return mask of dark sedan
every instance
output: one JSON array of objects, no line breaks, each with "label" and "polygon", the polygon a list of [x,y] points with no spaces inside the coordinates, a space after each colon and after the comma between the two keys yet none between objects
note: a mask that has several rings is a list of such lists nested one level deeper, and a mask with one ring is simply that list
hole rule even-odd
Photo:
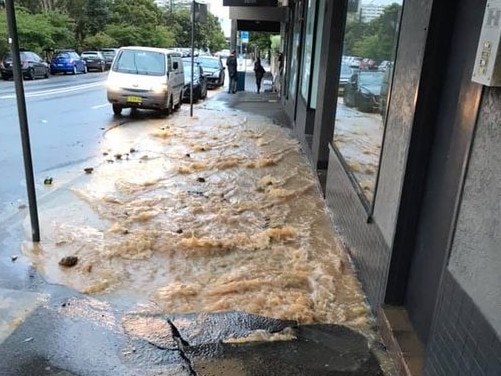
[{"label": "dark sedan", "polygon": [[106,68],[106,62],[104,57],[101,52],[97,51],[83,51],[80,56],[86,63],[88,71],[93,70],[104,72]]},{"label": "dark sedan", "polygon": [[207,56],[199,56],[195,59],[202,67],[204,74],[207,80],[207,84],[208,88],[215,88],[220,87],[224,85],[225,77],[225,68],[222,63],[221,59],[217,57]]},{"label": "dark sedan", "polygon": [[383,81],[384,72],[360,71],[351,76],[349,83],[345,85],[343,97],[344,103],[347,107],[354,107],[363,112],[380,112],[380,103],[381,89]]},{"label": "dark sedan", "polygon": [[[38,77],[49,78],[49,66],[40,56],[33,52],[29,51],[21,51],[20,54],[21,69],[23,77],[32,80]],[[12,54],[7,54],[0,63],[0,72],[3,80],[7,80],[13,77],[12,60]]]},{"label": "dark sedan", "polygon": [[110,69],[115,56],[118,50],[118,48],[102,48],[100,51],[104,57],[105,58],[106,68],[106,69]]},{"label": "dark sedan", "polygon": [[[195,62],[194,65],[194,70],[195,74],[193,76],[193,102],[196,102],[201,99],[205,99],[207,96],[207,80],[203,73],[203,69],[199,63]],[[185,83],[183,91],[183,100],[189,102],[190,102],[190,81],[192,80],[191,67],[191,60],[189,61],[183,61],[184,69],[184,79]]]}]

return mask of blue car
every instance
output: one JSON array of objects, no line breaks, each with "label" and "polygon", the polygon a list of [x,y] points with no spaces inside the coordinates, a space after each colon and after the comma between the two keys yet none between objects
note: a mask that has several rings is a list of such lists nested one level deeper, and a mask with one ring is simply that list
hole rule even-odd
[{"label": "blue car", "polygon": [[83,73],[87,73],[87,66],[85,61],[73,50],[58,50],[54,55],[51,60],[50,65],[50,73],[54,75],[58,73],[70,73],[75,75],[79,72]]}]

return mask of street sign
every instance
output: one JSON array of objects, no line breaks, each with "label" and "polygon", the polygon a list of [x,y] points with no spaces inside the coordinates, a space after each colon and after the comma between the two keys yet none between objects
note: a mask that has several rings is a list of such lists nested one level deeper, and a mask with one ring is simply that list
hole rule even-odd
[{"label": "street sign", "polygon": [[249,43],[249,32],[247,31],[241,31],[240,34],[241,39],[241,43]]}]

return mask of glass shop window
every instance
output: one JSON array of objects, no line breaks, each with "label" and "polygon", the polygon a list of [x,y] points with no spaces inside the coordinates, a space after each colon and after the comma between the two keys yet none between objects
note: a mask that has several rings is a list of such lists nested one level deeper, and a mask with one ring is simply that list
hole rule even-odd
[{"label": "glass shop window", "polygon": [[403,1],[396,0],[383,6],[384,0],[379,2],[361,0],[349,2],[344,36],[342,63],[340,69],[339,87],[333,144],[341,156],[348,172],[354,179],[365,202],[371,205],[373,200],[380,159],[388,101],[390,94]]}]

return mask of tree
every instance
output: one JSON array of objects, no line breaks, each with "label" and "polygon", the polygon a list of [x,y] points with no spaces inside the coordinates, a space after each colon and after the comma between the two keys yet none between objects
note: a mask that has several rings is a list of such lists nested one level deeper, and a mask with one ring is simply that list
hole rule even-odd
[{"label": "tree", "polygon": [[100,49],[104,47],[116,47],[120,45],[118,41],[104,32],[98,32],[97,34],[86,37],[84,41],[82,47],[87,50]]},{"label": "tree", "polygon": [[250,32],[249,35],[249,42],[247,45],[247,52],[253,52],[257,50],[261,53],[267,53],[271,48],[271,40],[272,34],[267,32]]},{"label": "tree", "polygon": [[109,0],[87,0],[86,9],[86,14],[88,22],[87,29],[86,28],[87,33],[93,35],[103,31],[110,18],[111,14]]},{"label": "tree", "polygon": [[344,54],[373,58],[379,60],[393,60],[395,41],[397,36],[401,7],[399,4],[392,4],[384,9],[384,12],[377,18],[368,23],[364,23],[359,20],[348,22],[345,29],[344,46]]},{"label": "tree", "polygon": [[[16,18],[18,30],[18,35],[20,48],[31,50],[40,54],[45,50],[58,47],[69,47],[74,48],[75,44],[75,40],[72,33],[73,22],[67,15],[57,12],[47,11],[49,12],[31,14],[26,8],[16,8]],[[7,44],[7,29],[5,11],[0,11],[0,52],[2,56],[10,50]]]}]

